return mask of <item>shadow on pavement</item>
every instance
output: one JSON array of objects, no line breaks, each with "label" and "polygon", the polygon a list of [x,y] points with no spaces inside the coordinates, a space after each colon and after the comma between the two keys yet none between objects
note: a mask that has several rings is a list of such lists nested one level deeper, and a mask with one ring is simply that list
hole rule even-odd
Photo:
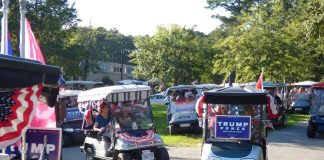
[{"label": "shadow on pavement", "polygon": [[306,147],[310,149],[317,149],[324,148],[324,134],[317,134],[316,138],[308,138],[306,133],[308,124],[306,121],[305,123],[301,123],[285,128],[273,131],[268,137],[270,144],[276,143],[277,144],[282,144],[300,147]]}]

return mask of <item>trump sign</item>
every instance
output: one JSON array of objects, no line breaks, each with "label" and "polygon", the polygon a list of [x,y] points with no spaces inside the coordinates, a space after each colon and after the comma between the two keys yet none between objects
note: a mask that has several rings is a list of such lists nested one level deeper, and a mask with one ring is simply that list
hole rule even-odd
[{"label": "trump sign", "polygon": [[251,117],[249,116],[226,115],[218,115],[216,116],[215,127],[215,138],[222,139],[235,139],[246,140],[250,140],[251,136]]}]

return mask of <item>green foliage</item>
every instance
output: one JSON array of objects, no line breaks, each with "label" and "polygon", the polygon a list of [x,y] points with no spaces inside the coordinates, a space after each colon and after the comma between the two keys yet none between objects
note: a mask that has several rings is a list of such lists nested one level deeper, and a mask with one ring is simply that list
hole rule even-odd
[{"label": "green foliage", "polygon": [[262,3],[253,5],[246,11],[241,11],[237,18],[239,25],[233,27],[228,33],[226,37],[220,36],[221,40],[217,40],[214,47],[222,54],[217,54],[214,61],[214,72],[226,75],[224,79],[233,69],[237,68],[236,81],[243,82],[256,81],[260,73],[262,68],[265,68],[265,77],[267,81],[282,81],[291,82],[305,80],[312,80],[319,81],[324,73],[323,63],[324,59],[323,44],[323,17],[324,10],[323,3],[320,3],[321,0],[313,0],[305,2],[290,0],[292,1],[262,1]]},{"label": "green foliage", "polygon": [[137,66],[133,72],[136,77],[146,79],[153,82],[163,82],[168,85],[187,84],[197,79],[205,81],[210,81],[211,71],[210,73],[211,63],[212,63],[209,59],[213,58],[213,53],[209,46],[210,44],[204,40],[206,36],[199,32],[196,32],[192,29],[187,29],[174,25],[169,28],[162,26],[159,27],[157,33],[153,36],[136,37],[134,42],[137,49],[131,53],[132,62],[136,64]]}]

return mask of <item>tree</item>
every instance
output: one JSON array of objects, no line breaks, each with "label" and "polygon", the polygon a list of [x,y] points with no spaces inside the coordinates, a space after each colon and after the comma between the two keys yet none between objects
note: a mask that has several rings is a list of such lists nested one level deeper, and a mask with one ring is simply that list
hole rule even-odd
[{"label": "tree", "polygon": [[[57,55],[64,54],[63,48],[65,39],[68,38],[79,20],[77,19],[76,14],[76,10],[73,4],[69,6],[66,0],[31,0],[26,3],[27,8],[26,17],[30,22],[35,36],[38,41],[43,53],[46,63],[53,64],[57,63],[51,57]],[[18,55],[18,49],[20,21],[19,0],[11,0],[9,5],[10,9],[9,13],[8,24],[12,39],[15,53]]]},{"label": "tree", "polygon": [[152,82],[162,82],[168,85],[186,84],[190,83],[194,80],[211,80],[207,77],[211,74],[208,70],[208,68],[212,67],[210,59],[213,57],[213,53],[210,49],[209,44],[204,41],[205,35],[192,29],[188,29],[175,25],[174,25],[169,28],[162,26],[158,27],[157,33],[153,36],[136,37],[134,42],[137,49],[131,53],[130,57],[131,57],[133,63],[137,65],[133,73],[136,77],[146,79]]}]

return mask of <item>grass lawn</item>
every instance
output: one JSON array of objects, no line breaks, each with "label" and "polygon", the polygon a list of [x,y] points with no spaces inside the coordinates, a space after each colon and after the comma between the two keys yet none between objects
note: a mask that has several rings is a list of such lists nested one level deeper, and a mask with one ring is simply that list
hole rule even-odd
[{"label": "grass lawn", "polygon": [[290,126],[297,123],[301,122],[305,122],[306,120],[306,123],[309,119],[310,115],[300,114],[299,114],[293,113],[295,114],[289,114],[288,117],[288,126]]},{"label": "grass lawn", "polygon": [[169,130],[167,128],[166,110],[165,106],[154,106],[156,105],[152,106],[153,110],[154,121],[156,125],[157,132],[161,135],[163,140],[167,146],[182,147],[196,146],[200,146],[202,141],[202,137],[201,134],[187,134],[183,133],[183,134],[174,135],[170,136],[169,134]]}]

